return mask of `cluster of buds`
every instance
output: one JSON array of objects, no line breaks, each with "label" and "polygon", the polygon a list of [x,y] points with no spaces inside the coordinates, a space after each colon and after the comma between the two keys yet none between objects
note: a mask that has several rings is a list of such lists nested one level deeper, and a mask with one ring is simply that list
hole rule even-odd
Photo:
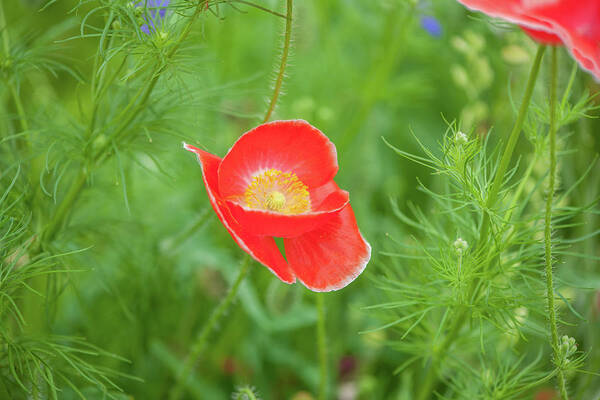
[{"label": "cluster of buds", "polygon": [[577,350],[577,345],[575,339],[564,334],[560,339],[559,348],[559,353],[563,361],[568,361],[568,358],[574,354]]},{"label": "cluster of buds", "polygon": [[468,242],[463,239],[459,237],[454,241],[453,245],[458,255],[463,255],[463,254],[468,248]]}]

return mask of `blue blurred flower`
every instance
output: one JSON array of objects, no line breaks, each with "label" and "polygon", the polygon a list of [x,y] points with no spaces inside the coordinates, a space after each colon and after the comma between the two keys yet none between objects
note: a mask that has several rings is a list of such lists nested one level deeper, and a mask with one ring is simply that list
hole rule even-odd
[{"label": "blue blurred flower", "polygon": [[140,28],[146,34],[150,35],[151,31],[154,32],[157,30],[155,24],[160,24],[166,15],[167,7],[171,0],[143,0],[135,5],[135,7],[144,7],[148,10],[144,15],[144,19],[147,23],[142,25]]},{"label": "blue blurred flower", "polygon": [[439,21],[435,17],[431,16],[423,15],[421,18],[421,27],[426,31],[433,37],[440,37],[442,34],[442,27]]}]

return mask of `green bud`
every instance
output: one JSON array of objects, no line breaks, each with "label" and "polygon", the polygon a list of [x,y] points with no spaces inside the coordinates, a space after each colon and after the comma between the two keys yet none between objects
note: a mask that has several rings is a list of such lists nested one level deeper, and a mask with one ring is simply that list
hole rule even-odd
[{"label": "green bud", "polygon": [[468,243],[463,239],[459,237],[454,241],[453,245],[457,254],[461,255],[462,254],[468,249]]},{"label": "green bud", "polygon": [[92,143],[92,147],[94,150],[98,150],[102,148],[107,144],[108,140],[106,135],[102,134],[100,134],[94,139]]},{"label": "green bud", "polygon": [[454,137],[454,140],[457,145],[463,145],[468,143],[468,136],[464,133],[461,131],[457,131]]},{"label": "green bud", "polygon": [[568,358],[574,354],[577,350],[577,345],[575,339],[566,335],[563,335],[560,340],[559,346],[559,350],[560,354],[565,362],[569,362]]}]

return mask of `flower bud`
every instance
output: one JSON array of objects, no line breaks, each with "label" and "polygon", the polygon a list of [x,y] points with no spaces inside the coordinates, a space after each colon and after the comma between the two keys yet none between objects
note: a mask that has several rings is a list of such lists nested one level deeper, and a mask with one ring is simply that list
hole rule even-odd
[{"label": "flower bud", "polygon": [[468,243],[463,239],[459,237],[454,241],[453,245],[457,254],[462,255],[468,248]]},{"label": "flower bud", "polygon": [[577,348],[577,345],[575,339],[566,335],[563,335],[560,340],[559,349],[560,353],[565,360],[576,352]]},{"label": "flower bud", "polygon": [[461,131],[457,131],[454,137],[454,140],[457,145],[463,145],[467,143],[468,143],[468,136],[464,133]]}]

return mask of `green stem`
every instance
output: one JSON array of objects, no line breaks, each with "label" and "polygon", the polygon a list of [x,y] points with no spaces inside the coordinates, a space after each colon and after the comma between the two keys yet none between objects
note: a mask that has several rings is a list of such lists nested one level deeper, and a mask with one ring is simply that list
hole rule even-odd
[{"label": "green stem", "polygon": [[71,207],[77,199],[87,180],[87,173],[85,168],[82,168],[79,174],[70,186],[69,190],[57,208],[53,215],[53,217],[47,226],[42,236],[41,244],[51,242],[61,226],[62,221],[64,220],[71,209]]},{"label": "green stem", "polygon": [[246,256],[238,275],[227,295],[214,310],[209,319],[199,333],[188,355],[181,371],[176,378],[176,382],[169,395],[169,400],[176,400],[180,398],[189,375],[192,370],[195,363],[202,353],[207,343],[207,339],[215,328],[218,322],[228,309],[232,302],[236,298],[240,285],[248,273],[250,265],[250,256]]},{"label": "green stem", "polygon": [[491,220],[491,210],[496,204],[499,191],[503,183],[508,166],[511,159],[524,122],[526,117],[532,95],[540,68],[542,58],[546,48],[545,45],[540,44],[538,48],[534,62],[530,71],[526,88],[522,102],[514,125],[494,178],[491,188],[486,200],[484,217],[482,223],[479,241],[486,241]]},{"label": "green stem", "polygon": [[271,98],[269,106],[263,121],[264,124],[269,120],[273,112],[279,96],[283,82],[291,42],[292,22],[292,0],[287,0],[287,7],[283,51],[281,57],[281,61],[278,74],[276,80],[273,94]]},{"label": "green stem", "polygon": [[[21,99],[15,84],[9,79],[8,85],[12,96],[19,119],[22,131],[29,131],[29,126]],[[0,29],[2,32],[3,49],[5,62],[9,62],[10,56],[10,40],[4,10],[3,0],[0,0]]]},{"label": "green stem", "polygon": [[546,201],[544,238],[545,248],[545,266],[549,324],[551,340],[554,356],[554,361],[558,371],[557,375],[559,391],[563,400],[568,400],[565,377],[561,365],[561,356],[559,352],[559,343],[556,316],[556,310],[554,300],[553,272],[552,267],[552,231],[551,227],[552,219],[552,210],[555,190],[556,172],[556,136],[557,126],[556,122],[557,88],[557,55],[556,47],[552,47],[552,54],[551,82],[550,99],[550,121],[549,134],[550,156],[549,187]]},{"label": "green stem", "polygon": [[529,179],[539,158],[537,150],[534,157],[534,158],[530,163],[513,196],[509,207],[506,215],[504,219],[506,226],[510,223],[511,219],[523,192],[525,188],[529,182]]},{"label": "green stem", "polygon": [[[112,49],[116,35],[112,35],[104,48],[104,44],[101,45],[95,57],[92,78],[90,87],[91,91],[92,111],[91,121],[89,125],[88,133],[88,137],[91,137],[95,128],[99,106],[99,103],[105,90],[109,87],[120,71],[128,56],[124,55],[122,63],[112,76],[110,80],[104,85],[104,79],[109,66],[105,65],[98,79],[97,72],[101,57],[104,57],[104,52],[108,49]],[[114,18],[114,13],[112,10],[108,17],[103,34],[106,34],[112,25]]]},{"label": "green stem", "polygon": [[125,55],[120,65],[119,66],[110,77],[107,82],[103,84],[104,79],[104,74],[107,68],[106,67],[100,80],[100,86],[101,88],[98,93],[94,92],[92,95],[93,108],[89,126],[88,131],[88,137],[91,137],[95,129],[100,102],[110,86],[114,81],[126,63],[128,55]]},{"label": "green stem", "polygon": [[4,0],[0,0],[0,29],[2,32],[3,45],[4,49],[4,53],[7,59],[9,59],[8,58],[10,54],[10,39],[8,35],[8,29],[4,12],[4,8],[3,4]]},{"label": "green stem", "polygon": [[14,83],[10,82],[9,85],[17,113],[22,131],[29,131],[29,126],[26,115],[19,93],[14,84]]},{"label": "green stem", "polygon": [[148,85],[143,92],[139,91],[135,98],[130,103],[127,107],[132,106],[141,95],[142,97],[138,104],[133,109],[126,118],[109,137],[104,145],[98,151],[94,156],[94,161],[98,164],[102,163],[109,153],[109,149],[113,148],[115,141],[120,138],[127,128],[139,114],[143,109],[158,81],[158,77],[160,76],[158,69],[153,75],[153,79],[150,80]]},{"label": "green stem", "polygon": [[438,355],[434,350],[430,363],[423,380],[416,398],[418,400],[429,400],[437,382],[437,374],[438,366],[443,359],[444,355],[447,354],[448,349],[457,337],[467,316],[466,310],[462,310],[457,313],[456,318],[453,318],[453,323],[448,333],[444,338],[443,342],[438,346],[434,347],[442,352]]},{"label": "green stem", "polygon": [[576,74],[579,68],[579,66],[577,62],[573,62],[573,65],[568,83],[563,95],[563,97],[561,101],[560,110],[564,110],[569,97],[571,93],[571,90],[575,80]]},{"label": "green stem", "polygon": [[318,292],[316,301],[317,305],[318,319],[317,328],[318,346],[320,370],[319,400],[326,400],[328,391],[327,356],[327,341],[325,317],[325,294]]}]

